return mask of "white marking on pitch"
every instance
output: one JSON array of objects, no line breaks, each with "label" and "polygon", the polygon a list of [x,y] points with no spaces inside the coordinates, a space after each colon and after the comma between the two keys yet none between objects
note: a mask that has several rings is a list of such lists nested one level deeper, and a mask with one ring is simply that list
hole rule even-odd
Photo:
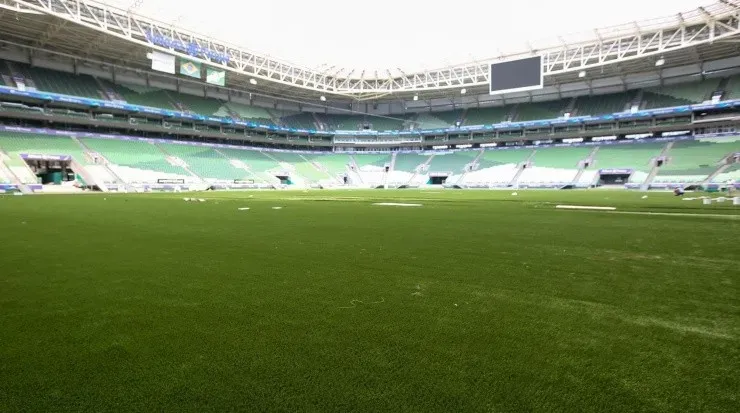
[{"label": "white marking on pitch", "polygon": [[271,208],[274,210],[279,210],[283,208],[284,207],[279,206],[275,206]]},{"label": "white marking on pitch", "polygon": [[422,204],[402,203],[393,203],[387,202],[385,203],[374,203],[371,205],[382,206],[390,206],[409,207],[419,207],[423,206]]},{"label": "white marking on pitch", "polygon": [[238,208],[238,210],[242,211],[249,210],[251,209],[248,207],[240,207],[242,208]]},{"label": "white marking on pitch", "polygon": [[616,210],[616,207],[612,207],[592,206],[568,205],[558,205],[554,208],[561,209],[566,209],[587,210],[604,210],[611,211]]}]

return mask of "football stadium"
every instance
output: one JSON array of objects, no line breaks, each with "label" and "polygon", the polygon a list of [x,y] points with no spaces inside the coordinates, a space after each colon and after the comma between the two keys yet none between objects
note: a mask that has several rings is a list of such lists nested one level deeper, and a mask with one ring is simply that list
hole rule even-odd
[{"label": "football stadium", "polygon": [[738,412],[740,403],[740,0],[696,2],[685,0],[616,4],[523,1],[501,17],[498,4],[462,0],[454,16],[427,3],[356,5],[327,1],[193,4],[163,0],[0,0],[0,412],[216,411],[569,412]]}]

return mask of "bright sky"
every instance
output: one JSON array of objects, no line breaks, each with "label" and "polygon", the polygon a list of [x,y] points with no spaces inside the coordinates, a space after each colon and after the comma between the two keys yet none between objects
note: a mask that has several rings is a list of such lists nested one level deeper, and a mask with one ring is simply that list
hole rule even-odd
[{"label": "bright sky", "polygon": [[492,58],[505,51],[527,50],[526,41],[552,40],[561,35],[589,32],[597,28],[669,16],[696,9],[700,5],[712,4],[713,0],[619,0],[615,1],[581,0],[425,0],[376,0],[369,2],[338,0],[207,0],[99,0],[126,9],[134,5],[137,13],[236,44],[252,51],[313,68],[334,66],[355,69],[358,75],[364,68],[370,75],[377,69],[382,75],[386,68],[410,71]]}]

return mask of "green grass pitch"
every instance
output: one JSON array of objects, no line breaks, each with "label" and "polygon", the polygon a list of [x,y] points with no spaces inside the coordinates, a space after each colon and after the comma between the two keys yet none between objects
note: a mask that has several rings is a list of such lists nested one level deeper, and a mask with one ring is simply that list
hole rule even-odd
[{"label": "green grass pitch", "polygon": [[[0,197],[0,412],[124,411],[250,411],[537,412],[740,411],[740,207],[725,203],[706,206],[661,193],[598,191],[488,191],[309,191]],[[617,206],[617,212],[656,212],[664,215],[556,210],[558,204]],[[409,208],[371,205],[381,201],[420,203],[423,207]],[[206,203],[183,202],[189,196],[208,198]]]}]

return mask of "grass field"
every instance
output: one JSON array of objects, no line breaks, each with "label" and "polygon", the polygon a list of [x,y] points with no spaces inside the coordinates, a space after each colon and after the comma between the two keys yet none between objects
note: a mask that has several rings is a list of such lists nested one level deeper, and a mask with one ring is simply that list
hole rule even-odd
[{"label": "grass field", "polygon": [[[515,197],[508,191],[299,191],[200,193],[208,202],[191,203],[174,194],[0,197],[0,412],[123,411],[249,411],[538,412],[740,411],[740,208],[727,203],[705,206],[664,193],[611,192],[521,191]],[[657,212],[665,215],[555,210],[557,203],[616,206],[618,212]],[[421,203],[423,207],[407,208],[371,205],[381,201]]]}]

